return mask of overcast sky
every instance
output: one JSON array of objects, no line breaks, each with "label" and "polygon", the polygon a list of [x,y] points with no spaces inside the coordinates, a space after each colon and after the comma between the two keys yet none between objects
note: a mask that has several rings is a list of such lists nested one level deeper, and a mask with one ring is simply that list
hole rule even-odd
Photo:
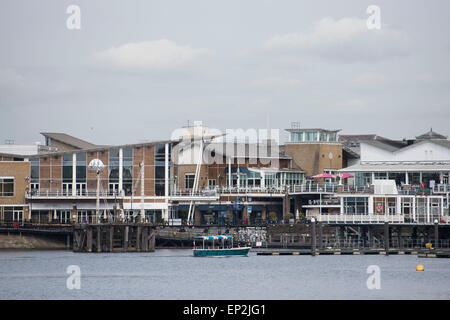
[{"label": "overcast sky", "polygon": [[[450,36],[450,1],[365,1],[207,0],[115,1],[107,0],[35,1],[1,0],[0,8],[0,144],[6,139],[14,139],[16,143],[32,143],[43,140],[39,132],[64,132],[97,144],[121,144],[169,138],[173,130],[197,119],[214,128],[289,128],[292,121],[299,121],[302,127],[319,127],[329,129],[342,129],[341,133],[352,134],[374,133],[394,139],[411,138],[430,129],[450,136]],[[81,29],[68,30],[66,23],[70,15],[65,12],[69,5],[78,5],[81,10]],[[381,8],[381,30],[369,30],[366,25],[369,15],[366,10],[370,4]]]}]

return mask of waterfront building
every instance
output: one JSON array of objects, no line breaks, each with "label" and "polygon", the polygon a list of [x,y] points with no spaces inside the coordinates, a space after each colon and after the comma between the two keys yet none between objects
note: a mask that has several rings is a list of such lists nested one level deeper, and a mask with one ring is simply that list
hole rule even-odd
[{"label": "waterfront building", "polygon": [[26,202],[26,191],[29,190],[30,163],[22,161],[22,159],[17,158],[16,155],[4,154],[0,154],[0,221],[22,222],[30,219],[30,215],[29,206]]},{"label": "waterfront building", "polygon": [[[279,145],[270,136],[260,140],[227,139],[221,132],[197,124],[183,128],[178,136],[172,136],[170,140],[111,146],[96,145],[66,134],[54,133],[43,133],[47,149],[38,150],[35,155],[0,153],[0,178],[2,182],[0,200],[1,222],[28,221],[43,223],[81,223],[98,221],[97,206],[102,220],[111,220],[161,222],[172,224],[192,223],[196,225],[220,224],[251,225],[285,222],[315,217],[319,220],[339,223],[351,220],[357,223],[389,221],[400,223],[410,222],[431,223],[436,220],[448,222],[450,146],[446,137],[431,131],[414,139],[395,141],[375,135],[357,135],[338,137],[339,130],[311,129],[293,125],[288,131],[290,138],[285,144]],[[89,163],[95,159],[101,160],[105,167],[99,174],[99,204],[97,204],[97,172],[89,169]],[[323,172],[337,175],[350,174],[350,178],[311,178]]]},{"label": "waterfront building", "polygon": [[337,171],[341,174],[348,173],[351,177],[341,181],[336,195],[328,201],[317,201],[307,204],[308,216],[317,216],[319,220],[336,221],[358,221],[377,222],[385,220],[395,222],[416,222],[421,223],[448,222],[448,209],[449,201],[450,143],[446,137],[431,131],[410,140],[395,141],[383,138],[366,139],[359,141],[360,153],[359,162]]}]

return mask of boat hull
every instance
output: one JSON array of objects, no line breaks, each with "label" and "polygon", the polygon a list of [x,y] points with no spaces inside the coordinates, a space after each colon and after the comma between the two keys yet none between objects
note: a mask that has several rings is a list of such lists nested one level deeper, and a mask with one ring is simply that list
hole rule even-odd
[{"label": "boat hull", "polygon": [[234,256],[247,256],[249,251],[252,248],[248,247],[243,247],[241,248],[219,249],[193,249],[193,253],[195,257],[215,257]]}]

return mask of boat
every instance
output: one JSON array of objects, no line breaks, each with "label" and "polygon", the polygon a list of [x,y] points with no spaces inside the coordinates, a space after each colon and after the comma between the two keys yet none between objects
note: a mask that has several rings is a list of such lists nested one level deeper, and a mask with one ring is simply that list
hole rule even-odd
[{"label": "boat", "polygon": [[[247,256],[251,248],[252,247],[233,247],[233,237],[228,235],[216,235],[214,236],[198,236],[194,238],[194,244],[193,253],[194,257],[214,257],[237,256]],[[196,246],[195,239],[202,240],[202,245]]]}]

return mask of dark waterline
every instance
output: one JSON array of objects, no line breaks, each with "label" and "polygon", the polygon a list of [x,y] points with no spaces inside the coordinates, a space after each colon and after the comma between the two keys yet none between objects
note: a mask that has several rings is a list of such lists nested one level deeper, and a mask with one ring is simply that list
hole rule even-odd
[{"label": "dark waterline", "polygon": [[[257,299],[273,299],[278,300],[301,299],[450,299],[450,259],[423,259],[408,255],[382,256],[375,255],[343,256],[258,256],[253,252],[247,257],[207,258],[193,258],[191,250],[181,249],[159,249],[152,253],[93,253],[89,254],[66,251],[26,251],[0,252],[0,299],[185,299],[223,299],[228,300]],[[81,272],[81,290],[68,290],[66,284],[69,275],[65,272],[69,265],[79,265]],[[381,272],[381,289],[368,290],[366,282],[369,276],[366,268],[371,265],[379,265]],[[417,263],[425,266],[425,272],[416,272]]]}]

